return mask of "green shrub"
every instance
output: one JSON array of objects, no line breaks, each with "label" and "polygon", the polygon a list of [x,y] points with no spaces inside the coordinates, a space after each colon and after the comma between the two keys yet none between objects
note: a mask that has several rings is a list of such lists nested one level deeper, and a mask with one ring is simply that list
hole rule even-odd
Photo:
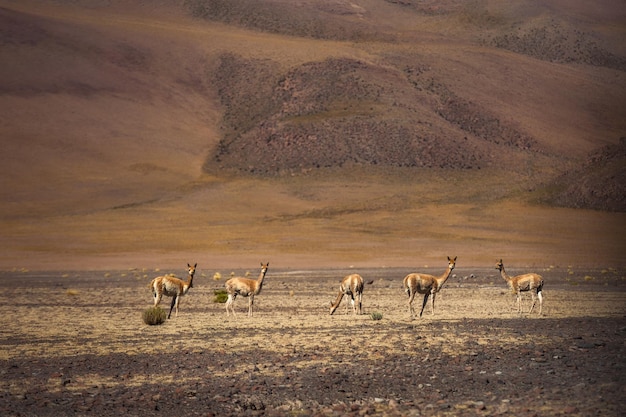
[{"label": "green shrub", "polygon": [[145,324],[152,325],[159,325],[165,322],[167,317],[167,312],[159,307],[150,307],[144,311],[142,317]]},{"label": "green shrub", "polygon": [[383,318],[383,314],[379,312],[374,312],[370,314],[372,315],[371,316],[372,320],[376,320],[374,321],[381,320]]},{"label": "green shrub", "polygon": [[216,303],[224,303],[226,302],[228,298],[228,294],[225,289],[217,289],[219,290],[214,290],[214,296],[215,294],[214,301]]}]

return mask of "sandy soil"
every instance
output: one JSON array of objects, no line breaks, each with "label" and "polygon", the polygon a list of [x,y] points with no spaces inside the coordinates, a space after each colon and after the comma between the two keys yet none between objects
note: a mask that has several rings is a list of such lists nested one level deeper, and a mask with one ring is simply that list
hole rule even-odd
[{"label": "sandy soil", "polygon": [[[141,320],[141,312],[152,303],[147,284],[152,277],[168,271],[140,270],[88,272],[5,272],[0,274],[0,311],[5,318],[0,335],[0,414],[6,416],[29,415],[304,415],[522,415],[618,416],[625,405],[626,270],[537,269],[546,278],[544,315],[519,315],[513,310],[514,299],[495,270],[456,269],[437,299],[434,317],[427,306],[423,319],[409,319],[401,281],[409,269],[319,270],[269,269],[262,293],[256,298],[254,318],[245,317],[246,299],[236,301],[237,317],[226,318],[224,306],[213,302],[215,288],[220,288],[232,271],[202,270],[200,264],[193,288],[181,302],[179,315],[160,326],[147,326]],[[358,271],[366,280],[363,315],[346,314],[343,304],[332,317],[326,308],[336,293],[341,276]],[[382,320],[372,320],[371,312],[382,313]],[[529,297],[526,293],[524,308],[529,309]],[[424,271],[439,274],[437,268]]]}]

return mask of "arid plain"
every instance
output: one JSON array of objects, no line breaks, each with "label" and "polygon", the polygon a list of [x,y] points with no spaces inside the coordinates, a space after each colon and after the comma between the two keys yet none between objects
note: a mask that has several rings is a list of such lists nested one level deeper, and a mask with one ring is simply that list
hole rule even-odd
[{"label": "arid plain", "polygon": [[[7,319],[0,334],[1,355],[0,414],[5,415],[493,415],[619,415],[624,406],[625,303],[624,172],[626,81],[624,39],[626,12],[621,2],[547,1],[229,1],[0,1],[0,109],[0,184],[0,310]],[[140,313],[151,304],[149,279],[168,271],[182,276],[187,262],[199,263],[194,288],[181,300],[180,315],[157,327],[143,324]],[[443,273],[446,256],[458,256],[457,267],[437,299],[435,314],[410,321],[400,281],[409,272]],[[232,273],[256,275],[259,262],[270,261],[270,269],[253,318],[244,317],[246,299],[237,299],[238,318],[228,318],[213,294]],[[513,297],[493,267],[502,257],[510,274],[534,271],[545,276],[544,315],[516,315]],[[343,304],[332,318],[327,311],[343,275],[354,271],[365,277],[364,316],[345,315]]]},{"label": "arid plain", "polygon": [[[140,315],[153,301],[147,285],[152,277],[165,271],[126,271],[47,273],[2,273],[0,311],[8,318],[2,328],[2,381],[0,385],[0,409],[3,415],[204,415],[419,415],[618,416],[624,406],[624,354],[626,271],[556,269],[541,271],[545,281],[543,316],[527,314],[531,298],[525,293],[523,315],[517,315],[513,298],[497,271],[458,267],[437,298],[434,317],[428,305],[422,318],[410,319],[401,283],[408,269],[359,269],[366,282],[362,315],[347,314],[343,303],[332,317],[328,313],[329,302],[335,297],[341,276],[356,270],[273,270],[270,263],[263,290],[256,298],[254,317],[246,317],[247,299],[236,299],[237,318],[227,317],[223,305],[214,302],[214,293],[232,273],[256,275],[257,270],[206,270],[199,266],[192,290],[181,300],[179,315],[158,326],[146,326]],[[371,320],[372,312],[382,313],[382,320]],[[442,268],[432,268],[425,271],[440,274]]]}]

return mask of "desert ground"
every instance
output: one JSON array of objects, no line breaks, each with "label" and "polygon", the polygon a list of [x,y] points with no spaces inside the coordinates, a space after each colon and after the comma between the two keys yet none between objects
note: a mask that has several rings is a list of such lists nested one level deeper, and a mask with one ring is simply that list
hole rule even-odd
[{"label": "desert ground", "polygon": [[[522,315],[517,314],[513,296],[496,270],[457,267],[436,299],[434,316],[427,305],[423,317],[409,318],[401,281],[410,270],[400,268],[299,270],[274,268],[270,265],[261,294],[256,297],[254,317],[247,317],[247,299],[236,299],[237,317],[226,316],[223,304],[214,303],[214,293],[231,274],[256,276],[257,270],[205,270],[199,265],[192,290],[181,300],[179,315],[156,327],[144,324],[140,315],[153,301],[147,286],[151,278],[167,271],[141,270],[85,272],[3,272],[0,277],[0,311],[6,319],[1,332],[0,412],[5,416],[136,415],[222,416],[233,415],[301,416],[368,415],[406,416],[437,415],[489,416],[500,415],[533,416],[619,416],[625,405],[626,270],[577,270],[561,266],[537,270],[545,279],[543,315],[529,314],[530,296],[524,293]],[[362,316],[346,310],[346,298],[331,317],[328,308],[344,275],[358,271],[366,280]],[[421,268],[421,272],[439,274],[443,268]],[[382,313],[381,320],[372,320],[372,312]],[[161,306],[168,309],[169,299],[165,298]],[[509,274],[525,272],[510,268]]]},{"label": "desert ground", "polygon": [[[0,332],[0,416],[147,415],[414,415],[619,416],[625,405],[626,259],[626,117],[626,9],[623,1],[545,0],[263,0],[0,0],[0,311],[6,319]],[[141,314],[151,303],[149,279],[170,272],[183,276],[188,262],[199,264],[194,287],[180,302],[180,314],[157,327],[143,324]],[[457,268],[437,298],[434,314],[410,320],[401,281],[408,272],[443,273],[446,256],[458,256]],[[212,300],[231,273],[256,276],[259,262],[271,263],[263,291],[256,299],[254,317],[245,317],[246,299],[236,300],[237,317],[226,317],[224,306]],[[543,315],[516,313],[513,297],[493,266],[502,257],[509,273],[538,272],[546,278]],[[356,271],[365,277],[364,314],[327,313],[343,276]]]}]

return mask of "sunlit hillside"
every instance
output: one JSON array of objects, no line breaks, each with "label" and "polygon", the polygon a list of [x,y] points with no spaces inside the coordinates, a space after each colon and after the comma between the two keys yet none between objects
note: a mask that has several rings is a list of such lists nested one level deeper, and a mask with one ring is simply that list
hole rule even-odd
[{"label": "sunlit hillside", "polygon": [[459,256],[459,268],[489,264],[502,257],[520,265],[624,265],[623,225],[626,221],[626,66],[626,4],[609,0],[595,2],[555,0],[477,1],[354,1],[290,0],[20,1],[0,0],[0,106],[1,110],[0,269],[182,267],[188,262],[198,262],[200,267],[245,266],[268,260],[278,267],[345,266],[414,266],[443,264],[448,255]]}]

